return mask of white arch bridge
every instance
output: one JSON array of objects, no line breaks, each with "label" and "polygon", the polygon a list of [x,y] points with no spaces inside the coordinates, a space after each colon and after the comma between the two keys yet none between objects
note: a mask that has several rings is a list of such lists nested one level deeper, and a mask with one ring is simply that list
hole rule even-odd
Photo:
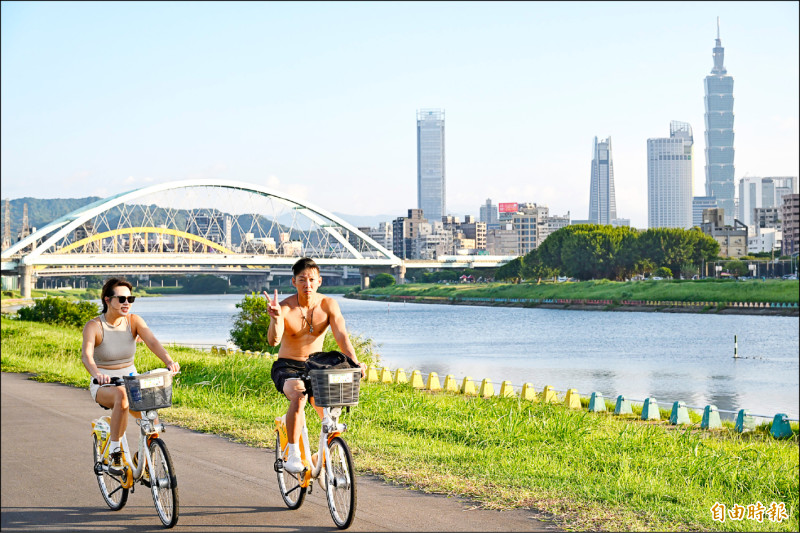
[{"label": "white arch bridge", "polygon": [[338,267],[354,267],[360,269],[363,285],[368,284],[369,276],[379,272],[391,272],[402,279],[406,268],[425,268],[479,266],[498,266],[510,258],[473,257],[481,263],[464,258],[433,262],[405,262],[355,227],[329,212],[281,192],[250,183],[222,180],[184,180],[145,187],[106,198],[67,214],[21,240],[2,253],[2,274],[19,276],[23,296],[29,297],[35,277],[119,274],[215,273],[244,274],[255,285],[263,286],[278,272],[283,273],[301,256],[311,257],[321,266],[324,275],[340,275]]}]

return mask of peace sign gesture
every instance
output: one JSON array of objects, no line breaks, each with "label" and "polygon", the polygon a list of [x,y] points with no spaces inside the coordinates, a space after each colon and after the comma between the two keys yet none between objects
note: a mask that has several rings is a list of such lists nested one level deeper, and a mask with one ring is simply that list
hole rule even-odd
[{"label": "peace sign gesture", "polygon": [[282,315],[282,310],[280,305],[278,301],[278,292],[275,288],[274,295],[274,299],[269,298],[270,297],[265,290],[263,294],[268,301],[268,310],[269,314],[272,319],[279,319]]}]

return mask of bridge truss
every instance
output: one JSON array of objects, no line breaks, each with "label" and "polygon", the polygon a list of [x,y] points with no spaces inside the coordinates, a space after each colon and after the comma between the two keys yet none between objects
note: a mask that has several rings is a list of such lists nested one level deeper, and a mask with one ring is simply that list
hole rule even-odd
[{"label": "bridge truss", "polygon": [[41,273],[80,269],[86,271],[112,266],[116,269],[130,267],[171,270],[175,267],[261,270],[293,264],[299,257],[311,257],[322,266],[398,267],[402,261],[361,231],[326,210],[272,189],[244,182],[221,180],[185,180],[145,187],[107,198],[86,206],[62,217],[16,243],[2,253],[4,275],[13,270],[32,269]]}]

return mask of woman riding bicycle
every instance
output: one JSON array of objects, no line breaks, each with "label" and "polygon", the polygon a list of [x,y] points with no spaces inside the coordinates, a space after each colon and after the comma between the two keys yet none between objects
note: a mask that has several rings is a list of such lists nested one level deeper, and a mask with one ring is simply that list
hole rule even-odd
[{"label": "woman riding bicycle", "polygon": [[[141,339],[150,350],[163,361],[168,369],[175,374],[181,366],[172,359],[141,317],[130,312],[135,297],[131,296],[132,285],[123,278],[109,278],[104,285],[101,294],[103,309],[101,315],[88,321],[83,329],[82,362],[93,379],[89,389],[94,401],[104,407],[112,410],[110,426],[109,467],[118,470],[122,468],[121,440],[127,445],[125,434],[127,425],[129,406],[124,386],[111,386],[111,378],[138,374],[134,364],[137,336]],[[129,411],[134,416],[140,416],[138,412]]]}]

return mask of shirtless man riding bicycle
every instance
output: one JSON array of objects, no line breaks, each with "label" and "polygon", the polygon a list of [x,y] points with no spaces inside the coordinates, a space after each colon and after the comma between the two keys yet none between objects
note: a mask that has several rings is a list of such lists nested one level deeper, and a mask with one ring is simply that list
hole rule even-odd
[{"label": "shirtless man riding bicycle", "polygon": [[[361,367],[362,377],[366,371],[366,365],[359,362],[348,336],[338,303],[333,299],[317,293],[322,281],[318,265],[311,258],[302,258],[293,265],[293,274],[291,282],[298,292],[279,303],[277,289],[272,300],[265,291],[269,304],[270,325],[268,332],[268,341],[271,346],[280,345],[277,361],[272,366],[271,377],[278,391],[283,393],[290,401],[286,417],[288,440],[288,459],[283,466],[290,473],[300,473],[303,469],[298,443],[301,431],[305,423],[304,414],[306,391],[310,389],[310,383],[301,378],[306,371],[305,362],[311,355],[322,350],[325,333],[329,325],[341,352]],[[309,397],[321,419],[323,410],[315,405],[312,390]]]}]

